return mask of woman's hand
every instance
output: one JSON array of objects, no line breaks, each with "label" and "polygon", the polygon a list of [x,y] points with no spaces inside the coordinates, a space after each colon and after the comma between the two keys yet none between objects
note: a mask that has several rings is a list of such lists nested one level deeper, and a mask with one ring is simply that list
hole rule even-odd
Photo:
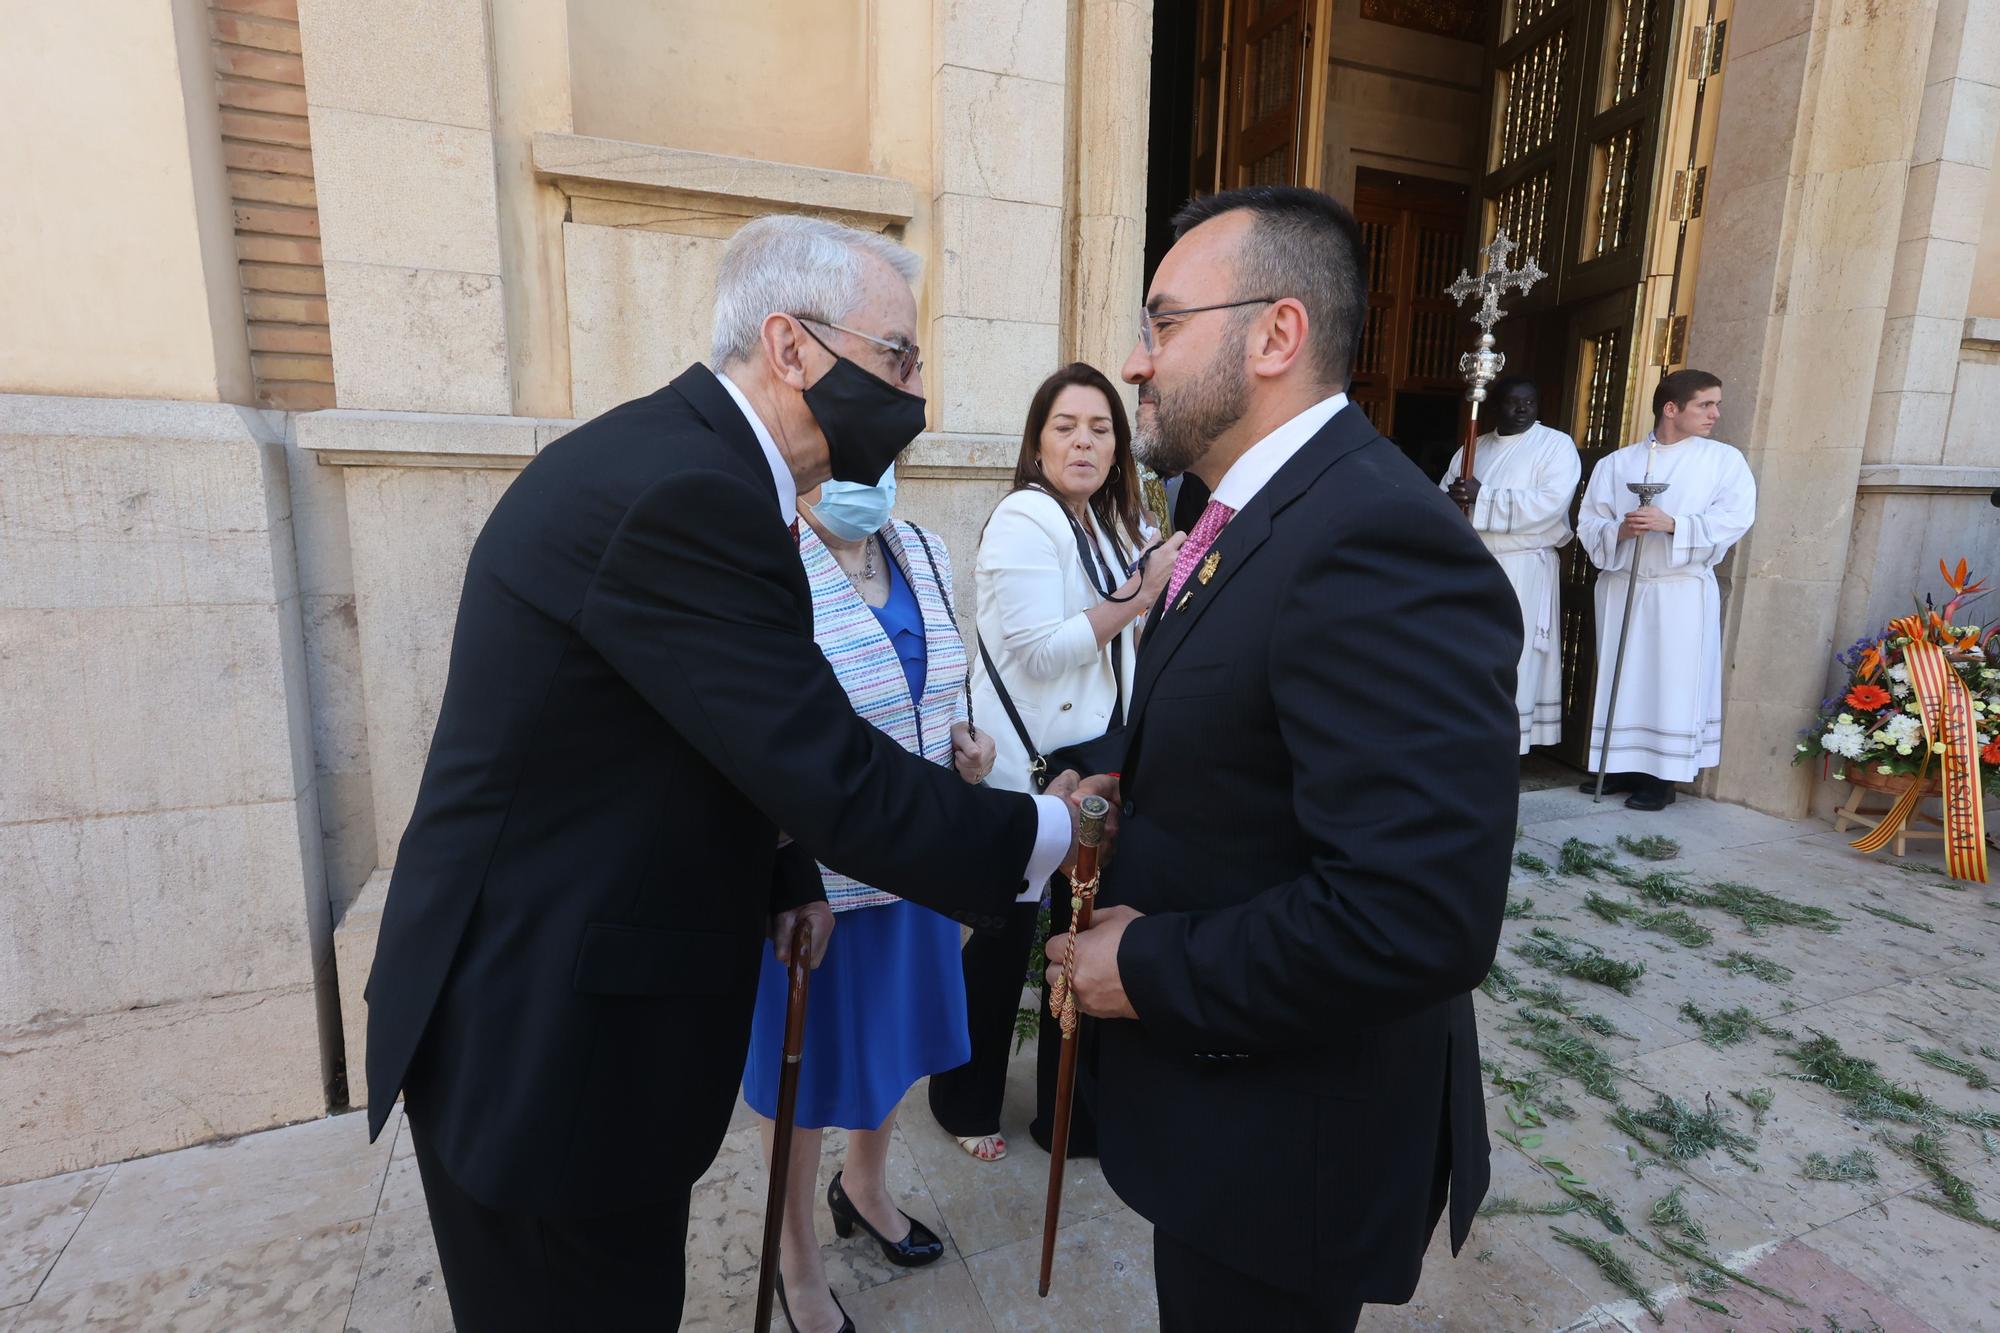
[{"label": "woman's hand", "polygon": [[953,766],[967,783],[976,784],[982,781],[990,774],[995,762],[995,744],[990,734],[974,732],[966,722],[960,721],[952,725]]},{"label": "woman's hand", "polygon": [[1185,533],[1176,532],[1159,545],[1146,559],[1140,570],[1129,578],[1117,592],[1120,597],[1136,594],[1128,605],[1133,609],[1136,618],[1149,612],[1169,582],[1175,560],[1185,540]]}]

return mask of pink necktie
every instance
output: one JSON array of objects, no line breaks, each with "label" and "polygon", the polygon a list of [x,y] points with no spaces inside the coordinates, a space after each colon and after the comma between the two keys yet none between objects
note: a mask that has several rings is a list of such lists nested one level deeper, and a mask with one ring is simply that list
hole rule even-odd
[{"label": "pink necktie", "polygon": [[1230,506],[1210,499],[1177,555],[1169,584],[1165,595],[1169,610],[1189,576],[1235,512]]}]

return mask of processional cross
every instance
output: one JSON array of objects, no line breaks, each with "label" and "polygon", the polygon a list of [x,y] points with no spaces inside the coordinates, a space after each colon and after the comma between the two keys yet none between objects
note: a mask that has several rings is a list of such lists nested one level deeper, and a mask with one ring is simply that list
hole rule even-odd
[{"label": "processional cross", "polygon": [[[1482,273],[1476,279],[1464,270],[1444,291],[1462,306],[1475,294],[1481,298],[1471,320],[1482,330],[1474,351],[1460,356],[1459,368],[1468,385],[1466,396],[1469,410],[1460,477],[1472,478],[1480,404],[1486,400],[1487,387],[1505,366],[1505,355],[1496,351],[1492,327],[1505,316],[1500,304],[1502,294],[1512,288],[1523,295],[1545,275],[1532,256],[1524,256],[1520,268],[1507,268],[1507,260],[1518,244],[1498,229],[1490,243],[1479,252],[1484,262]],[[1461,506],[1469,515],[1471,505]]]}]

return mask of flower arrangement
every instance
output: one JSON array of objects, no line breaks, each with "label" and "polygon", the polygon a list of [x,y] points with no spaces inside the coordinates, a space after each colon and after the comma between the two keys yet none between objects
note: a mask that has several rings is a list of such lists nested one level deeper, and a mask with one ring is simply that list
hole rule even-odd
[{"label": "flower arrangement", "polygon": [[[1861,767],[1880,775],[1916,775],[1922,770],[1925,749],[1920,707],[1903,658],[1911,638],[1887,628],[1852,644],[1836,658],[1847,676],[1836,696],[1822,701],[1814,723],[1802,732],[1793,762],[1823,761],[1834,780],[1844,780],[1850,767]],[[1960,612],[1988,591],[1985,580],[1971,581],[1964,559],[1954,569],[1940,560],[1940,571],[1953,596],[1940,611],[1927,595],[1918,608],[1925,639],[1938,644],[1967,688],[1980,723],[1978,736],[1982,774],[2000,773],[2000,629],[1960,623]]]}]

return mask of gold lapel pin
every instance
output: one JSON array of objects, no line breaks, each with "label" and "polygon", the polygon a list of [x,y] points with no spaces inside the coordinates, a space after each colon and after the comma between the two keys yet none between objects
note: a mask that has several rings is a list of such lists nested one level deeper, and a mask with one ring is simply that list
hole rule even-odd
[{"label": "gold lapel pin", "polygon": [[1190,590],[1184,593],[1174,608],[1177,613],[1185,610],[1191,601],[1193,596],[1193,591]]},{"label": "gold lapel pin", "polygon": [[1218,568],[1220,561],[1220,552],[1210,552],[1200,566],[1197,575],[1198,582],[1204,585],[1208,584]]}]

